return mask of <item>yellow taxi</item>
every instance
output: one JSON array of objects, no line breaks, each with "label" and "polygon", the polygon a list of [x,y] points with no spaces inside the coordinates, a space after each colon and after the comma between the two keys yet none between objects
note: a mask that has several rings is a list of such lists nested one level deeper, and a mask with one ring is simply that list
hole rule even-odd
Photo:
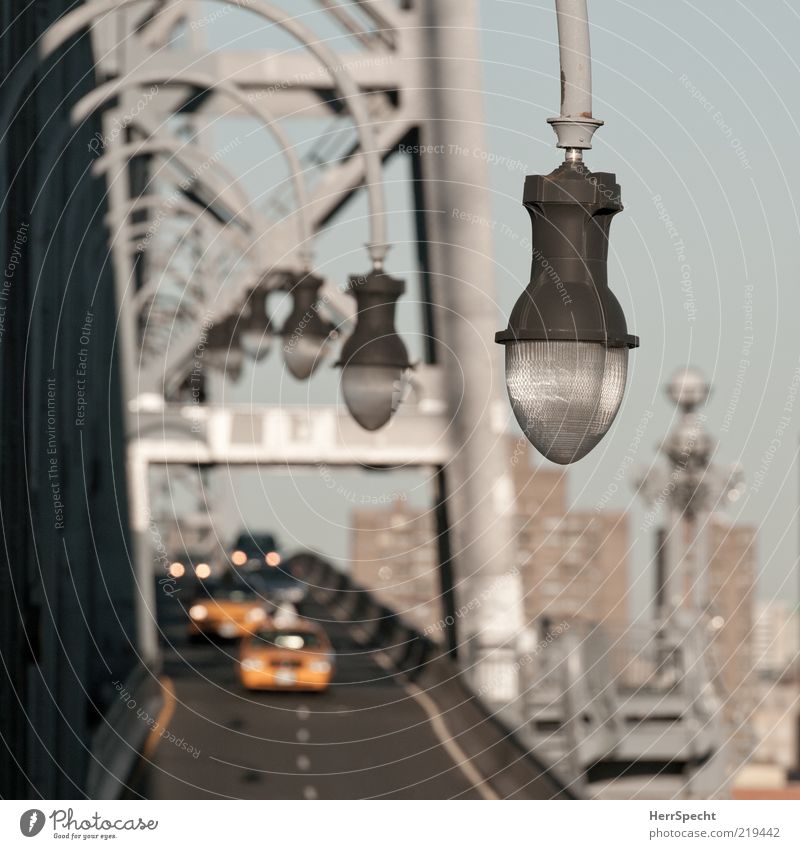
[{"label": "yellow taxi", "polygon": [[328,637],[320,627],[308,620],[296,619],[290,623],[278,624],[272,620],[242,641],[240,656],[239,673],[242,685],[249,690],[290,690],[323,691],[329,686],[334,668],[334,652]]},{"label": "yellow taxi", "polygon": [[205,582],[189,608],[189,635],[191,639],[199,639],[204,635],[208,637],[220,637],[226,639],[237,639],[251,634],[266,623],[268,618],[263,597],[249,584],[236,575],[228,575],[215,582]]}]

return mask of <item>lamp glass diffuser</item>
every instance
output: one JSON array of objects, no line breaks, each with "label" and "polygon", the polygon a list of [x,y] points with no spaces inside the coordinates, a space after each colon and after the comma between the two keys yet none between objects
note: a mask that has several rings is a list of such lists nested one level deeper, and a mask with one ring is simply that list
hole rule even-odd
[{"label": "lamp glass diffuser", "polygon": [[350,285],[358,306],[356,327],[342,348],[339,365],[342,369],[342,392],[346,406],[355,420],[366,430],[375,431],[387,424],[402,403],[408,386],[407,375],[412,367],[405,344],[396,331],[395,322],[396,301],[405,289],[403,281],[376,270],[365,276],[350,277]]},{"label": "lamp glass diffuser", "polygon": [[374,431],[384,426],[396,411],[403,399],[406,369],[394,366],[368,365],[351,364],[343,366],[341,383],[343,396],[348,409],[360,426],[369,431]]},{"label": "lamp glass diffuser", "polygon": [[599,342],[528,340],[506,344],[506,377],[508,392],[514,414],[525,435],[548,460],[564,465],[577,461],[590,452],[602,439],[610,427],[619,409],[626,385],[628,354],[628,347],[607,347]]},{"label": "lamp glass diffuser", "polygon": [[287,367],[294,377],[300,380],[308,379],[317,369],[324,360],[330,347],[329,336],[322,337],[317,335],[303,332],[299,334],[286,337],[283,348],[284,361]]}]

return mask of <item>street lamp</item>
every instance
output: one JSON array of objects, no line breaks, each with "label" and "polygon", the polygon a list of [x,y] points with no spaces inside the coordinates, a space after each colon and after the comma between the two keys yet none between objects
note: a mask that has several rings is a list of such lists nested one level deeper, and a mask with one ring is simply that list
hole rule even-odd
[{"label": "street lamp", "polygon": [[237,316],[231,315],[211,327],[208,332],[203,353],[203,360],[208,367],[224,372],[228,376],[234,379],[238,379],[242,368],[244,356],[242,349],[237,345]]},{"label": "street lamp", "polygon": [[371,431],[379,429],[387,423],[403,400],[407,373],[411,366],[406,348],[395,327],[395,310],[397,298],[405,292],[404,281],[386,274],[379,267],[365,276],[350,277],[350,288],[357,301],[357,324],[352,334],[342,347],[339,364],[342,369],[342,391],[347,408],[356,421],[365,429]]},{"label": "street lamp", "polygon": [[319,314],[319,292],[324,280],[315,275],[307,273],[290,285],[293,296],[293,308],[282,329],[284,362],[292,375],[299,380],[308,379],[316,370],[328,352],[333,326]]},{"label": "street lamp", "polygon": [[592,133],[603,123],[591,116],[591,78],[586,0],[557,0],[562,86],[562,116],[549,120],[558,137],[557,147],[566,149],[566,161],[549,175],[527,176],[522,199],[532,221],[533,262],[530,282],[512,310],[507,329],[496,334],[496,341],[505,346],[506,382],[513,412],[525,435],[546,458],[563,466],[581,459],[599,443],[612,424],[625,391],[629,348],[638,347],[638,338],[628,333],[624,312],[607,283],[608,236],[612,217],[624,207],[614,173],[592,173],[583,163],[582,150],[591,148]]},{"label": "street lamp", "polygon": [[266,309],[266,293],[262,287],[255,287],[246,300],[247,305],[245,314],[240,317],[239,328],[239,341],[244,352],[257,363],[266,357],[272,345],[272,329]]}]

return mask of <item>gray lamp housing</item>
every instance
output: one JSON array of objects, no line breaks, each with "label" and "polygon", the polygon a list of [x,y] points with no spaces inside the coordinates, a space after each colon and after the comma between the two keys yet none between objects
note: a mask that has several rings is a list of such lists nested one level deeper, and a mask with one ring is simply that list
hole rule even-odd
[{"label": "gray lamp housing", "polygon": [[373,271],[367,275],[350,277],[349,287],[357,302],[357,321],[355,329],[342,348],[338,365],[342,370],[342,389],[346,405],[354,419],[366,430],[374,431],[386,425],[403,400],[405,373],[411,366],[406,347],[395,328],[396,301],[405,290],[403,281],[379,271]]},{"label": "gray lamp housing", "polygon": [[207,333],[203,353],[203,362],[212,368],[223,371],[231,378],[236,379],[240,376],[244,357],[238,338],[238,315],[229,315],[211,326]]},{"label": "gray lamp housing", "polygon": [[351,276],[349,280],[349,291],[354,295],[357,305],[357,321],[355,329],[342,347],[337,366],[344,367],[348,365],[370,365],[394,367],[405,369],[411,366],[405,344],[396,332],[395,323],[396,301],[405,291],[405,282],[382,272],[373,271],[366,275]]},{"label": "gray lamp housing", "polygon": [[530,282],[513,307],[507,329],[496,334],[496,341],[505,346],[507,388],[514,414],[525,435],[546,458],[558,464],[569,464],[582,458],[598,444],[614,421],[624,393],[627,376],[628,349],[638,346],[638,337],[629,334],[623,310],[607,283],[608,240],[611,218],[622,209],[620,190],[614,174],[590,172],[579,160],[569,160],[548,176],[530,176],[526,179],[523,202],[531,217],[533,236],[533,258]]},{"label": "gray lamp housing", "polygon": [[293,308],[282,328],[284,359],[288,368],[297,379],[304,380],[311,376],[323,360],[328,341],[335,328],[321,316],[319,310],[319,293],[324,281],[314,274],[308,273],[288,283],[286,287],[293,295]]},{"label": "gray lamp housing", "polygon": [[639,347],[638,337],[629,334],[623,310],[608,286],[607,265],[609,231],[612,217],[623,209],[620,187],[612,173],[592,173],[580,162],[567,161],[547,176],[531,175],[526,178],[523,202],[531,217],[533,257],[530,283],[517,301],[511,312],[507,329],[496,334],[496,341],[501,344],[518,341],[532,340],[600,342],[607,347]]},{"label": "gray lamp housing", "polygon": [[269,352],[271,345],[272,326],[266,308],[266,300],[267,290],[261,286],[257,286],[250,291],[247,298],[245,310],[240,317],[239,329],[240,343],[246,354],[255,361],[261,361]]}]

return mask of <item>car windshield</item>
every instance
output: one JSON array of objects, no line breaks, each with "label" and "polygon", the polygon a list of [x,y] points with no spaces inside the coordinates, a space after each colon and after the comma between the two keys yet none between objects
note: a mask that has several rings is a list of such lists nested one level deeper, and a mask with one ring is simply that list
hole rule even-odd
[{"label": "car windshield", "polygon": [[211,597],[217,600],[223,600],[235,602],[239,602],[252,601],[257,599],[257,595],[253,588],[244,581],[240,579],[224,579],[212,585],[206,584],[205,589]]},{"label": "car windshield", "polygon": [[277,545],[274,536],[270,534],[254,533],[256,534],[243,533],[238,536],[236,541],[235,548],[243,551],[249,556],[259,559],[269,552],[277,550]]},{"label": "car windshield", "polygon": [[255,635],[258,640],[276,648],[285,649],[315,649],[321,647],[322,641],[319,635],[313,632],[294,630],[276,630],[272,629],[260,631]]}]

